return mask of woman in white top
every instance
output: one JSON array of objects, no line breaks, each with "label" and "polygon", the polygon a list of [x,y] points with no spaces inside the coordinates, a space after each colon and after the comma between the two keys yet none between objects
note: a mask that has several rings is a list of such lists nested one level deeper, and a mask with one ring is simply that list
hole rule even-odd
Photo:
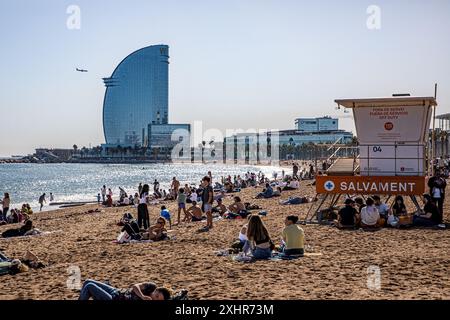
[{"label": "woman in white top", "polygon": [[369,197],[366,201],[366,207],[362,208],[361,213],[361,226],[364,227],[377,227],[382,225],[379,212],[375,205],[374,199],[370,198]]},{"label": "woman in white top", "polygon": [[149,193],[149,185],[145,184],[142,189],[141,191],[139,204],[137,210],[138,208],[138,222],[139,228],[143,228],[142,227],[146,230],[150,225],[150,221],[148,209],[147,205]]}]

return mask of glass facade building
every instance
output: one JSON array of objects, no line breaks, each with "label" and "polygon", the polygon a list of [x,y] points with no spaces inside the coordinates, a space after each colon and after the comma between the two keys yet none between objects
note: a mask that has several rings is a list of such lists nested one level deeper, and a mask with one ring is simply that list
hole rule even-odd
[{"label": "glass facade building", "polygon": [[106,145],[135,146],[147,146],[149,138],[148,128],[149,124],[168,124],[168,79],[169,47],[165,45],[153,45],[135,51],[122,60],[109,78],[103,78],[106,89],[103,106],[103,123]]}]

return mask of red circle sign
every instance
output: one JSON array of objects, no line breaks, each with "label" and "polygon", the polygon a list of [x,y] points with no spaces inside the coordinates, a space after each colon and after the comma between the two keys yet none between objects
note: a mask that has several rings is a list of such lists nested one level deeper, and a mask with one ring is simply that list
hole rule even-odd
[{"label": "red circle sign", "polygon": [[390,131],[394,128],[394,126],[392,122],[388,122],[384,124],[384,126],[385,130]]}]

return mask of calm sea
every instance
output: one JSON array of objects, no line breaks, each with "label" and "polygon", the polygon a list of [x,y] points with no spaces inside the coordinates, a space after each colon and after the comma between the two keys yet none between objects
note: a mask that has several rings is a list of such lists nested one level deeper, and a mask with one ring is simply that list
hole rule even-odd
[{"label": "calm sea", "polygon": [[[129,193],[136,193],[139,182],[151,184],[156,178],[160,183],[162,189],[169,189],[172,177],[176,176],[182,183],[198,183],[208,170],[212,171],[213,178],[220,180],[220,176],[244,174],[248,171],[256,172],[261,171],[269,177],[275,172],[281,173],[281,168],[277,167],[212,164],[128,164],[0,164],[0,200],[5,192],[10,192],[12,207],[18,207],[25,202],[29,203],[33,208],[37,208],[39,196],[45,192],[49,203],[48,195],[52,192],[56,202],[95,201],[102,185],[112,188],[115,199],[119,194],[119,186]],[[47,205],[45,209],[55,208]]]}]

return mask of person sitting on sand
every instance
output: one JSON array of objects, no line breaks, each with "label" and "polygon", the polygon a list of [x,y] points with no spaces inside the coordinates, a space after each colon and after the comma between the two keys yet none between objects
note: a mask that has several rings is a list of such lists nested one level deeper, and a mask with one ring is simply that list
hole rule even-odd
[{"label": "person sitting on sand", "polygon": [[220,216],[222,216],[227,212],[227,208],[226,207],[223,203],[222,199],[220,198],[221,199],[217,199],[217,206],[215,206],[212,210],[212,212],[219,213]]},{"label": "person sitting on sand", "polygon": [[245,211],[245,206],[242,202],[240,197],[236,196],[234,198],[234,203],[229,206],[228,209],[231,213],[238,214],[240,214],[241,211]]},{"label": "person sitting on sand", "polygon": [[297,179],[295,178],[291,180],[282,190],[285,191],[295,190],[299,189],[299,183]]},{"label": "person sitting on sand", "polygon": [[227,182],[226,184],[225,182],[224,188],[226,193],[232,193],[234,192],[234,188],[232,184]]},{"label": "person sitting on sand", "polygon": [[135,205],[139,205],[140,200],[139,195],[138,193],[135,193],[133,201],[134,206]]},{"label": "person sitting on sand", "polygon": [[26,236],[35,234],[39,234],[40,232],[39,230],[34,228],[31,220],[26,220],[28,221],[25,221],[24,225],[19,228],[9,229],[3,232],[2,235],[3,238],[17,237],[22,236]]},{"label": "person sitting on sand", "polygon": [[355,208],[355,201],[348,197],[345,201],[345,207],[342,208],[338,213],[338,222],[337,227],[340,228],[353,228],[358,224],[359,220],[359,215],[356,209]]},{"label": "person sitting on sand", "polygon": [[437,225],[441,223],[441,217],[440,212],[432,197],[428,194],[424,194],[423,197],[424,209],[420,212],[416,213],[413,218],[413,225],[417,226],[432,227]]},{"label": "person sitting on sand", "polygon": [[248,222],[247,235],[248,240],[245,245],[243,249],[245,254],[251,253],[254,259],[267,259],[271,257],[271,253],[273,248],[270,236],[268,231],[259,215],[252,215]]},{"label": "person sitting on sand", "polygon": [[382,202],[380,197],[377,195],[375,195],[371,198],[374,200],[376,208],[377,208],[381,218],[385,219],[386,220],[387,218],[392,212],[390,208],[386,203]]},{"label": "person sitting on sand", "polygon": [[405,206],[403,197],[400,195],[398,195],[395,199],[394,204],[392,207],[392,212],[396,217],[407,215],[407,211],[406,206]]},{"label": "person sitting on sand", "polygon": [[126,290],[120,290],[104,283],[93,280],[86,280],[83,284],[80,293],[79,300],[88,300],[91,298],[94,300],[169,300],[171,296],[171,292],[166,288],[162,287],[158,287],[153,283],[142,283],[133,285],[132,287]]},{"label": "person sitting on sand", "polygon": [[303,229],[296,224],[298,221],[298,217],[293,215],[289,215],[285,220],[285,227],[282,233],[282,239],[284,243],[283,251],[284,255],[304,255],[304,233]]},{"label": "person sitting on sand", "polygon": [[361,213],[361,227],[365,228],[378,227],[383,226],[384,224],[384,220],[380,218],[380,215],[377,208],[376,208],[374,200],[372,198],[368,198],[366,201],[366,206],[362,208]]},{"label": "person sitting on sand", "polygon": [[160,216],[164,218],[165,220],[169,221],[169,226],[170,230],[172,228],[171,219],[171,215],[169,211],[166,207],[166,206],[162,205],[164,206],[161,206],[161,211]]},{"label": "person sitting on sand", "polygon": [[361,214],[362,209],[367,205],[364,203],[364,199],[359,197],[358,197],[354,199],[356,205],[356,209],[357,209],[359,214]]},{"label": "person sitting on sand", "polygon": [[112,198],[108,193],[107,198],[103,205],[107,207],[113,207],[113,202]]},{"label": "person sitting on sand", "polygon": [[168,238],[167,234],[167,230],[165,229],[166,221],[164,218],[160,217],[157,220],[155,225],[151,226],[148,230],[148,232],[144,232],[142,235],[142,239],[144,240],[148,240],[159,241],[164,240]]},{"label": "person sitting on sand", "polygon": [[194,222],[198,222],[203,220],[203,214],[201,208],[197,206],[197,202],[193,200],[192,205],[187,211],[188,215],[188,221]]},{"label": "person sitting on sand", "polygon": [[272,197],[273,195],[273,190],[269,183],[266,183],[265,188],[263,191],[264,192],[259,193],[256,197],[257,199],[262,198],[263,198],[267,199]]},{"label": "person sitting on sand", "polygon": [[188,183],[185,184],[183,190],[184,188],[184,192],[186,196],[187,198],[189,194],[190,196],[191,190],[191,189]]}]

